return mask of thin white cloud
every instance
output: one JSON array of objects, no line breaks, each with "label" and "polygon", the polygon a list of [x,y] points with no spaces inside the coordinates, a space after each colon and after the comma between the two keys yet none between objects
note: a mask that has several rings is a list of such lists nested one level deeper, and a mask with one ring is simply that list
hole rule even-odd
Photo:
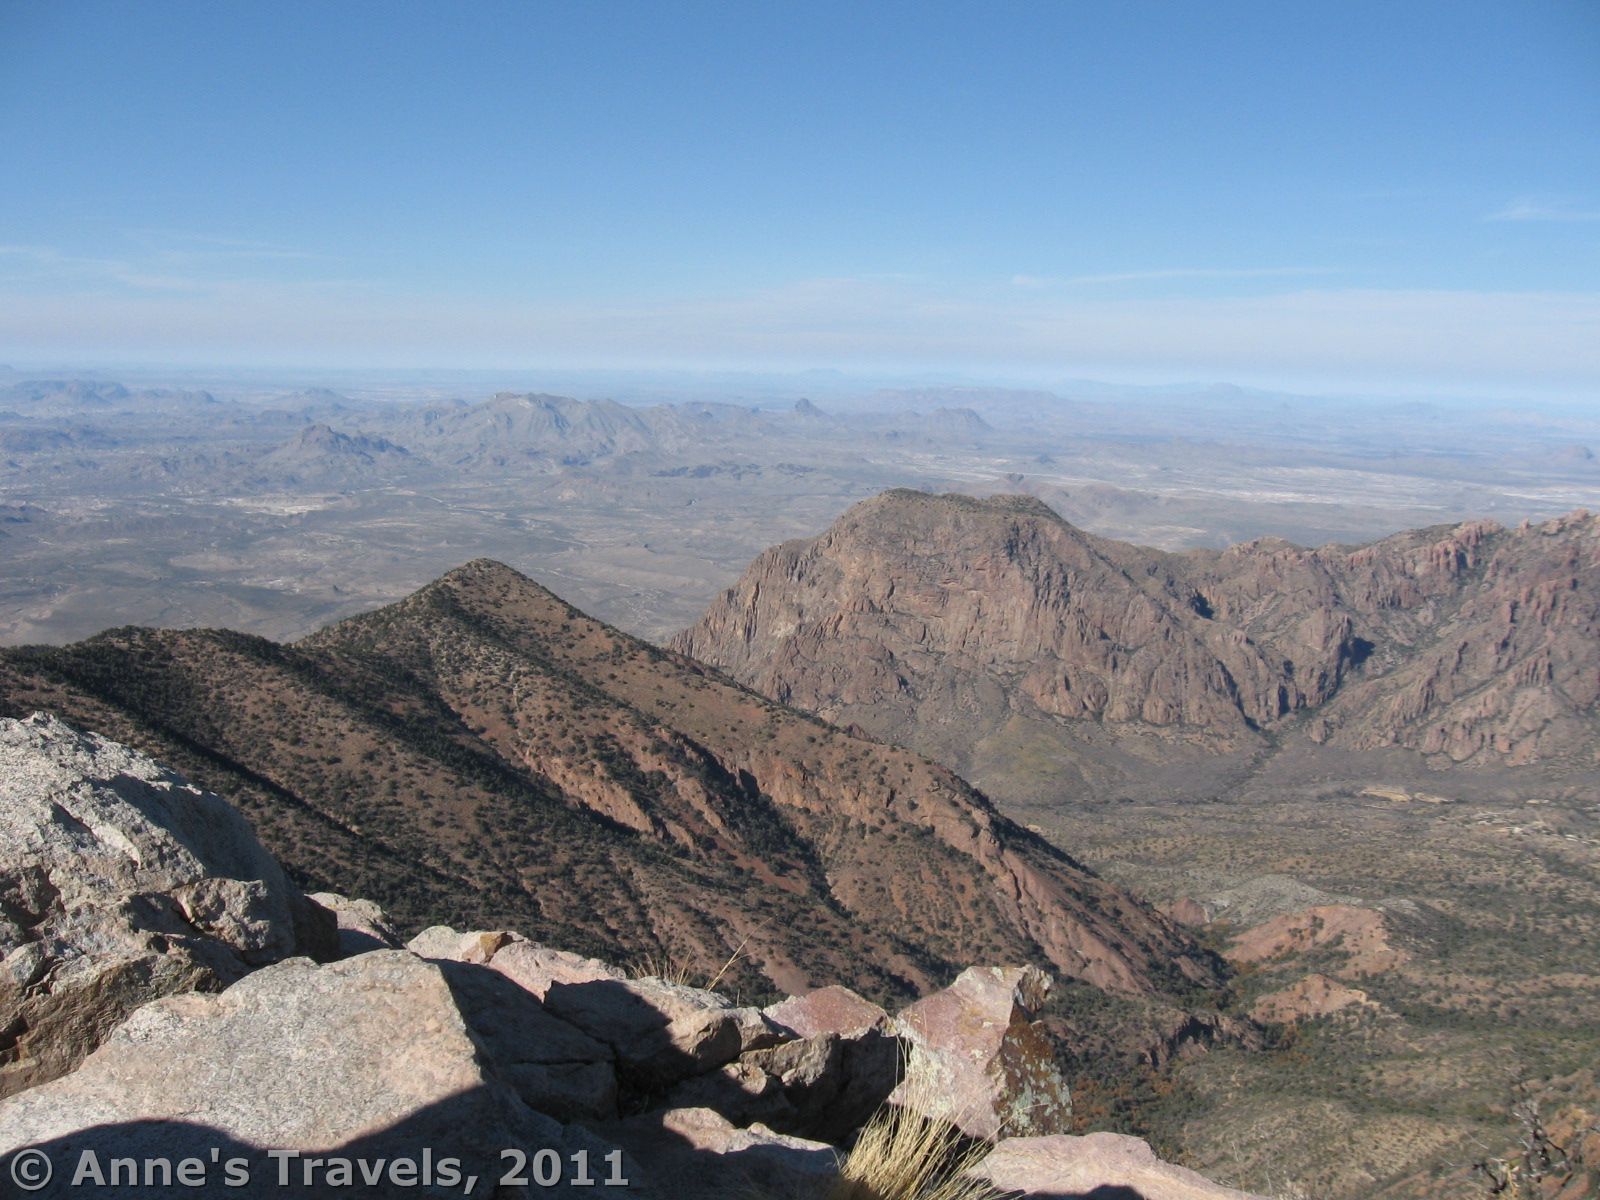
[{"label": "thin white cloud", "polygon": [[1486,218],[1490,221],[1511,222],[1589,222],[1600,221],[1600,210],[1582,208],[1565,201],[1544,200],[1528,197],[1524,197],[1512,201]]},{"label": "thin white cloud", "polygon": [[1181,280],[1216,280],[1318,276],[1339,273],[1333,268],[1297,267],[1260,267],[1256,268],[1170,268],[1072,276],[1059,281],[1065,285],[1102,284],[1130,282]]},{"label": "thin white cloud", "polygon": [[[69,253],[52,246],[27,244],[0,244],[0,285],[26,285],[43,292],[71,293],[88,289],[112,287],[141,292],[183,291],[216,295],[227,292],[273,286],[267,280],[239,276],[238,260],[247,259],[316,257],[274,247],[185,250],[165,249],[131,257],[110,257]],[[306,281],[309,286],[327,286],[327,281]],[[336,281],[335,286],[346,286],[345,281]]]},{"label": "thin white cloud", "polygon": [[322,256],[303,249],[255,239],[204,232],[159,228],[140,228],[127,231],[127,236],[151,253],[161,257],[226,260],[230,259],[311,260]]}]

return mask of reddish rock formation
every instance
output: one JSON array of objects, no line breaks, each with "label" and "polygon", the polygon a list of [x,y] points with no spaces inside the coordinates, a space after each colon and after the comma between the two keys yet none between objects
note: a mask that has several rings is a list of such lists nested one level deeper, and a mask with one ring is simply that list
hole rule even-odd
[{"label": "reddish rock formation", "polygon": [[1211,921],[1211,914],[1204,905],[1190,897],[1183,897],[1163,907],[1162,911],[1171,919],[1181,925],[1192,927],[1202,927]]},{"label": "reddish rock formation", "polygon": [[904,1080],[894,1097],[953,1123],[969,1136],[985,1138],[1041,1135],[1062,1132],[1071,1126],[1071,1104],[1067,1086],[1057,1071],[1050,1042],[1032,1019],[1042,1009],[1052,981],[1036,968],[973,968],[966,970],[950,987],[916,1002],[900,1014],[893,1027],[911,1046]]},{"label": "reddish rock formation", "polygon": [[1356,976],[1386,972],[1409,960],[1408,952],[1394,945],[1383,913],[1372,909],[1340,904],[1318,906],[1271,919],[1237,936],[1224,956],[1237,963],[1257,963],[1319,949],[1335,950],[1346,956],[1343,971]]},{"label": "reddish rock formation", "polygon": [[1213,751],[1248,749],[1299,714],[1313,714],[1305,733],[1316,740],[1357,748],[1400,746],[1458,761],[1521,763],[1567,755],[1592,764],[1600,750],[1600,520],[1585,513],[1511,531],[1483,521],[1402,534],[1365,547],[1307,549],[1265,538],[1220,551],[1160,552],[1085,534],[1030,497],[973,498],[893,491],[855,506],[821,536],[766,551],[673,647],[723,668],[763,693],[922,750],[966,770],[990,739],[1014,739],[1016,719],[1045,725],[1058,740],[1091,737],[1087,729],[1194,743]]},{"label": "reddish rock formation", "polygon": [[1376,1007],[1365,992],[1345,985],[1320,973],[1313,973],[1295,984],[1260,997],[1250,1009],[1250,1017],[1257,1022],[1281,1024],[1324,1017],[1347,1009]]},{"label": "reddish rock formation", "polygon": [[830,985],[812,991],[802,996],[788,998],[767,1008],[764,1012],[775,1024],[791,1030],[800,1037],[812,1037],[826,1033],[852,1037],[872,1030],[882,1030],[889,1018],[883,1009],[842,986]]}]

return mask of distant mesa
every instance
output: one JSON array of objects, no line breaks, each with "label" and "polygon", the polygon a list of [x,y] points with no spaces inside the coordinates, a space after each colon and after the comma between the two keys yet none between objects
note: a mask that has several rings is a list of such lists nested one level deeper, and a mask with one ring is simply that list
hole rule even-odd
[{"label": "distant mesa", "polygon": [[23,524],[31,521],[43,511],[37,507],[26,503],[0,503],[0,524]]},{"label": "distant mesa", "polygon": [[209,392],[162,388],[133,391],[116,382],[76,378],[70,379],[21,381],[0,389],[0,404],[26,414],[43,416],[122,409],[186,408],[215,405],[219,403]]},{"label": "distant mesa", "polygon": [[980,439],[994,432],[993,427],[974,410],[966,407],[937,407],[928,412],[913,410],[878,414],[877,422],[883,429],[883,436],[896,440],[912,439],[942,441]]},{"label": "distant mesa", "polygon": [[824,418],[829,415],[807,398],[800,398],[794,405],[792,410],[797,416],[816,419]]},{"label": "distant mesa", "polygon": [[0,429],[0,451],[18,454],[46,454],[88,449],[102,449],[117,445],[116,440],[93,428],[86,426],[38,426],[31,423],[20,427]]},{"label": "distant mesa", "polygon": [[408,414],[396,427],[408,444],[434,461],[454,465],[529,465],[536,469],[557,470],[627,455],[698,449],[723,438],[731,443],[766,428],[771,417],[739,405],[704,402],[636,408],[607,399],[583,400],[556,395],[505,393],[474,405],[435,406]]},{"label": "distant mesa", "polygon": [[293,398],[309,403],[337,406],[343,406],[349,403],[349,398],[343,394],[328,388],[320,387],[315,387],[295,393]]},{"label": "distant mesa", "polygon": [[324,423],[316,423],[307,426],[280,449],[308,452],[321,455],[366,456],[397,453],[402,455],[409,452],[381,437],[362,434],[351,435],[339,431]]}]

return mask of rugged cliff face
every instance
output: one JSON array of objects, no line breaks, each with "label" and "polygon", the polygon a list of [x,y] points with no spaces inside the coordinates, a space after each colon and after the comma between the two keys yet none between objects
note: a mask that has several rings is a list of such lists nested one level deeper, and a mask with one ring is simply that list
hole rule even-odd
[{"label": "rugged cliff face", "polygon": [[1150,740],[1210,753],[1249,752],[1280,733],[1354,748],[1403,747],[1460,761],[1522,763],[1557,757],[1600,762],[1600,520],[1585,513],[1511,531],[1485,521],[1402,534],[1368,546],[1309,549],[1264,539],[1217,552],[1166,553],[1086,535],[1031,498],[940,496],[896,490],[855,506],[822,536],[769,549],[675,646],[769,695],[966,766],[997,738],[1016,751],[1039,742],[1017,735],[1017,723],[1048,726],[1056,737],[1119,754]]},{"label": "rugged cliff face", "polygon": [[411,925],[434,921],[522,928],[554,942],[614,958],[648,955],[681,959],[708,975],[737,950],[736,980],[785,991],[839,979],[884,996],[925,991],[971,960],[1034,961],[1118,993],[1174,997],[1217,982],[1218,963],[1163,917],[1003,817],[957,776],[913,754],[852,736],[754,695],[704,667],[601,626],[503,565],[481,560],[456,570],[398,605],[342,623],[291,647],[222,632],[122,629],[71,647],[8,652],[0,658],[0,709],[19,715],[44,708],[157,755],[240,804],[300,884],[369,894]]}]

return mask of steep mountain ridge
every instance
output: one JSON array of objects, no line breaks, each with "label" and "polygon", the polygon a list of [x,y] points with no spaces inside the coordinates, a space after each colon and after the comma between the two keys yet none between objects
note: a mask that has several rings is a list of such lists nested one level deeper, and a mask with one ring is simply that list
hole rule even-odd
[{"label": "steep mountain ridge", "polygon": [[1591,765],[1600,760],[1600,728],[1593,713],[1600,682],[1600,520],[1584,512],[1511,531],[1483,521],[1404,533],[1364,547],[1303,548],[1269,538],[1219,551],[1163,552],[1087,535],[1032,497],[968,498],[896,490],[854,506],[822,535],[771,548],[673,645],[768,695],[951,761],[959,768],[1016,720],[1048,726],[1056,737],[1181,744],[1215,753],[1258,751],[1301,726],[1314,741],[1360,749],[1401,747],[1462,761],[1524,763],[1560,755]]},{"label": "steep mountain ridge", "polygon": [[429,920],[520,927],[586,951],[681,956],[708,973],[737,950],[747,983],[794,989],[814,980],[846,978],[883,995],[915,992],[966,959],[1046,960],[1064,974],[1124,993],[1174,997],[1218,980],[1218,965],[1167,921],[1001,816],[956,776],[908,752],[849,736],[736,687],[713,672],[593,621],[510,569],[483,559],[456,570],[397,605],[340,623],[292,647],[221,631],[116,630],[71,647],[13,650],[0,655],[0,710],[17,715],[43,708],[163,758],[240,805],[302,884],[359,889],[413,924]]}]

